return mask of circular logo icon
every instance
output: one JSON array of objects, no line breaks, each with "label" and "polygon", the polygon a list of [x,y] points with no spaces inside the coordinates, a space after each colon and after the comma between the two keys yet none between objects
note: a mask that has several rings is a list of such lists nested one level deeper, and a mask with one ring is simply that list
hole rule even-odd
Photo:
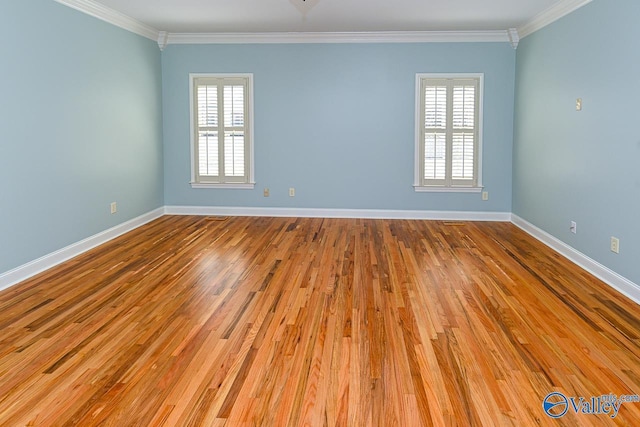
[{"label": "circular logo icon", "polygon": [[554,418],[560,418],[564,416],[567,412],[569,408],[569,403],[567,397],[561,393],[557,392],[554,392],[547,395],[543,401],[543,408],[545,412],[549,417]]}]

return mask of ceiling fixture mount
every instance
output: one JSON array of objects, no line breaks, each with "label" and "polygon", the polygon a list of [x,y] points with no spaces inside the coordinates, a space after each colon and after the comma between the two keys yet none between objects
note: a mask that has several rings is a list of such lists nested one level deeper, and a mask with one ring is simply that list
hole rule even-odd
[{"label": "ceiling fixture mount", "polygon": [[318,4],[319,0],[290,0],[290,4],[291,2],[298,10],[302,15],[304,19],[305,18],[310,10],[312,9]]}]

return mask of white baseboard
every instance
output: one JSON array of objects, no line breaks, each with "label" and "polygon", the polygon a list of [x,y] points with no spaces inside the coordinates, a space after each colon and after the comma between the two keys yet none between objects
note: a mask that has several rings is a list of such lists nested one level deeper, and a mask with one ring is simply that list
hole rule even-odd
[{"label": "white baseboard", "polygon": [[8,288],[39,273],[55,266],[65,261],[81,254],[91,249],[145,224],[164,215],[164,208],[160,208],[123,223],[54,252],[4,273],[0,274],[0,290]]},{"label": "white baseboard", "polygon": [[268,217],[293,217],[316,218],[348,218],[371,219],[405,219],[428,220],[475,221],[509,222],[512,214],[501,212],[475,212],[453,211],[429,211],[407,210],[380,210],[358,209],[324,209],[302,208],[266,208],[244,207],[224,207],[182,206],[165,206],[165,213],[169,215],[235,216]]},{"label": "white baseboard", "polygon": [[238,216],[267,217],[345,218],[437,220],[454,221],[478,221],[511,222],[535,238],[639,304],[640,304],[640,286],[580,252],[546,232],[514,214],[502,212],[425,211],[411,210],[382,210],[336,209],[280,208],[205,207],[200,206],[165,206],[133,219],[11,270],[0,275],[0,290],[5,289],[76,256],[160,217],[165,215]]},{"label": "white baseboard", "polygon": [[510,213],[492,212],[453,212],[429,211],[375,210],[330,209],[259,208],[217,207],[185,206],[167,206],[155,210],[54,252],[6,272],[0,274],[0,290],[8,288],[35,275],[89,250],[166,214],[173,215],[255,216],[291,217],[361,218],[382,219],[405,219],[487,221],[510,221]]},{"label": "white baseboard", "polygon": [[548,233],[514,214],[512,214],[511,222],[524,231],[556,251],[574,263],[606,283],[610,286],[634,301],[640,305],[640,286],[587,256]]}]

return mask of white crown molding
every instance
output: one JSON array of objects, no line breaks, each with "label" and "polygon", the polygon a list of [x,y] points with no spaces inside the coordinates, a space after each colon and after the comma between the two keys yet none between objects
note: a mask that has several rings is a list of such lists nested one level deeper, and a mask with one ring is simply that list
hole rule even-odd
[{"label": "white crown molding", "polygon": [[121,28],[155,41],[159,41],[159,31],[156,29],[128,16],[92,0],[53,0],[59,3],[67,6]]},{"label": "white crown molding", "polygon": [[541,29],[563,17],[587,4],[593,0],[564,0],[538,14],[522,26],[518,28],[518,32],[521,39]]},{"label": "white crown molding", "polygon": [[51,268],[61,263],[109,241],[123,234],[133,230],[164,215],[164,208],[160,208],[145,214],[78,242],[23,265],[4,273],[0,274],[0,290],[8,288],[39,273]]},{"label": "white crown molding", "polygon": [[511,44],[514,49],[517,49],[520,40],[520,36],[517,29],[515,28],[510,28],[508,31],[509,38]]},{"label": "white crown molding", "polygon": [[396,32],[290,32],[256,33],[168,33],[168,44],[269,44],[322,43],[413,43],[436,42],[510,42],[509,33],[505,31],[417,31],[411,32],[400,31]]},{"label": "white crown molding", "polygon": [[165,31],[160,31],[158,34],[158,38],[157,42],[160,49],[162,51],[165,49],[168,43],[169,33]]},{"label": "white crown molding", "polygon": [[199,206],[165,206],[165,213],[169,215],[229,216],[270,217],[332,218],[371,219],[403,219],[426,220],[469,221],[482,221],[509,222],[512,214],[503,212],[478,212],[456,211],[429,211],[407,210],[381,210],[359,209],[325,209],[303,208],[282,208],[232,207]]},{"label": "white crown molding", "polygon": [[640,285],[633,282],[594,260],[546,232],[516,215],[512,214],[512,223],[524,231],[549,247],[553,249],[569,260],[606,283],[613,288],[640,305]]},{"label": "white crown molding", "polygon": [[261,33],[170,33],[156,29],[124,14],[92,0],[53,0],[57,2],[114,25],[157,42],[162,51],[168,44],[270,44],[321,43],[409,43],[460,42],[509,42],[515,49],[521,39],[546,26],[592,1],[593,0],[564,0],[539,14],[519,28],[511,28],[507,30],[485,31],[399,31],[365,32],[283,32]]}]

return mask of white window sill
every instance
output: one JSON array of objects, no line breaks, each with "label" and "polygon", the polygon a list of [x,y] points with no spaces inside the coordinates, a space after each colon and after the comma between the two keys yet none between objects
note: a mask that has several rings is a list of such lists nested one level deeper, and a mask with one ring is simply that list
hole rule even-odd
[{"label": "white window sill", "polygon": [[432,186],[422,186],[414,185],[415,192],[423,192],[446,193],[479,193],[483,191],[483,187],[454,187]]},{"label": "white window sill", "polygon": [[192,188],[197,189],[238,189],[251,190],[255,188],[255,183],[203,183],[191,182],[190,184]]}]

